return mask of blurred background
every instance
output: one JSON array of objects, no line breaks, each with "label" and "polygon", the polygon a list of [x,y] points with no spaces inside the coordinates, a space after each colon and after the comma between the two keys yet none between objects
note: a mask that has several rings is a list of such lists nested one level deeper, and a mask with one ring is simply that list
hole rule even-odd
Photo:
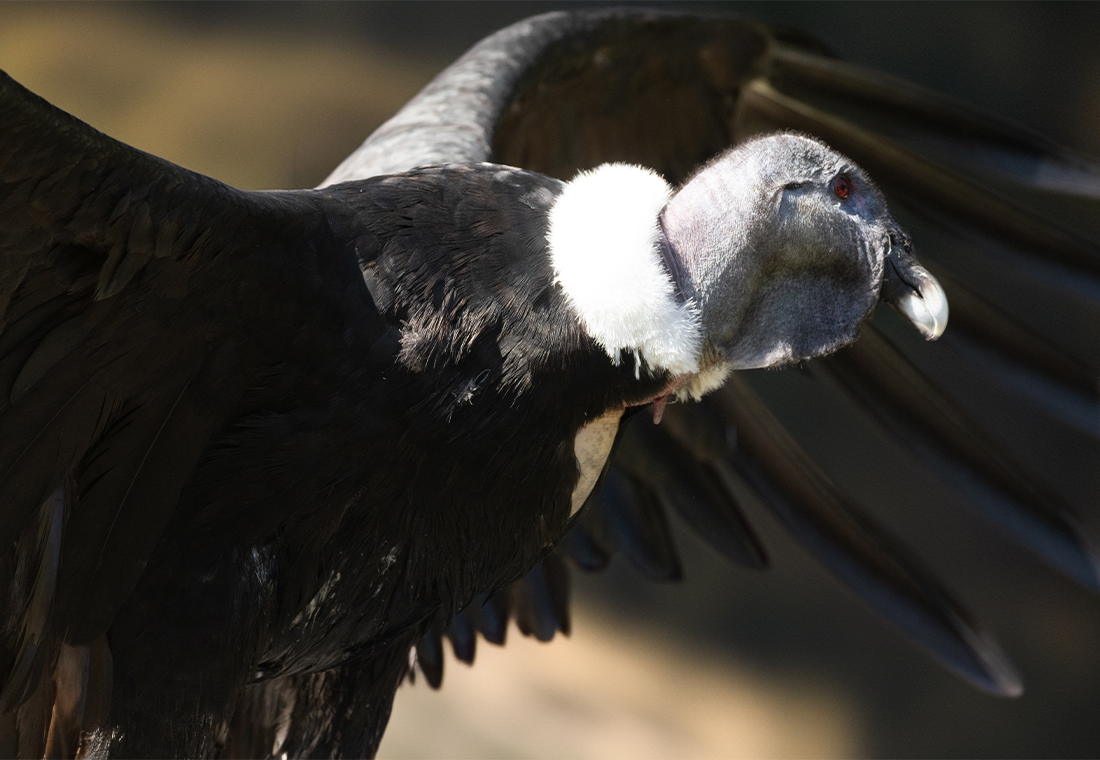
[{"label": "blurred background", "polygon": [[[574,636],[542,646],[512,632],[503,650],[481,643],[475,668],[448,660],[442,691],[434,692],[421,682],[400,689],[382,757],[1100,757],[1100,608],[1098,601],[1002,538],[847,408],[797,370],[753,375],[751,381],[819,462],[921,556],[999,639],[1022,673],[1027,692],[1016,701],[986,697],[950,675],[866,609],[791,542],[763,509],[747,509],[771,554],[773,567],[761,573],[734,569],[684,531],[677,532],[687,580],[674,586],[649,583],[619,559],[601,576],[575,574]],[[0,2],[0,68],[45,98],[118,139],[242,188],[312,187],[432,76],[484,35],[517,19],[559,7],[561,3],[22,3]],[[802,28],[849,60],[895,74],[1014,121],[1097,158],[1100,146],[1100,4],[789,3],[677,4]],[[1070,496],[1094,526],[1100,475],[1084,475]]]}]

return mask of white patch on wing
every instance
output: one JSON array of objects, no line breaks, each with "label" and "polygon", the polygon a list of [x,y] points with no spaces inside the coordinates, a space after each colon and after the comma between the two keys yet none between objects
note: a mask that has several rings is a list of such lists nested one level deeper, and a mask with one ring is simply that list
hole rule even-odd
[{"label": "white patch on wing", "polygon": [[557,279],[587,331],[617,363],[621,348],[635,351],[652,367],[668,370],[675,375],[697,372],[702,333],[698,310],[693,302],[677,303],[674,284],[662,260],[659,244],[658,215],[671,196],[672,189],[655,171],[623,164],[604,164],[569,181],[550,212],[549,249]]},{"label": "white patch on wing", "polygon": [[618,429],[619,421],[623,413],[623,409],[615,409],[607,412],[583,426],[577,433],[574,443],[574,451],[579,474],[578,481],[572,495],[570,517],[577,513],[591,493],[602,471],[610,452]]}]

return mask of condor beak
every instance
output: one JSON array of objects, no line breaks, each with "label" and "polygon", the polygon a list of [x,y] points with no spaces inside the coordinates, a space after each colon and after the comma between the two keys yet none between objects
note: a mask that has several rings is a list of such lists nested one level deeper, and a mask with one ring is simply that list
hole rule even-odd
[{"label": "condor beak", "polygon": [[882,299],[911,321],[927,340],[934,340],[942,334],[947,325],[949,309],[945,293],[936,279],[916,262],[915,258],[902,246],[893,245],[885,260],[885,269],[881,295]]}]

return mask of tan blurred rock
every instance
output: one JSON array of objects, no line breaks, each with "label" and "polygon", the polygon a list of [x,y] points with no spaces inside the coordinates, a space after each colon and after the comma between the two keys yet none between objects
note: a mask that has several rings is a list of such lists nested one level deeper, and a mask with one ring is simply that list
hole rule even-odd
[{"label": "tan blurred rock", "polygon": [[0,5],[0,44],[4,68],[21,84],[114,138],[243,189],[288,188],[314,185],[432,77],[446,62],[426,62],[380,52],[351,37],[292,35],[284,26],[268,29],[261,23],[209,34],[109,4],[23,5]]},{"label": "tan blurred rock", "polygon": [[777,679],[711,652],[689,651],[685,642],[644,636],[638,630],[619,627],[581,607],[574,621],[575,638],[541,644],[512,630],[504,649],[481,643],[472,669],[449,656],[442,689],[435,692],[420,679],[399,689],[391,722],[381,747],[379,758],[663,758],[672,757],[719,758],[851,757],[863,755],[857,711],[841,694],[819,684]]}]

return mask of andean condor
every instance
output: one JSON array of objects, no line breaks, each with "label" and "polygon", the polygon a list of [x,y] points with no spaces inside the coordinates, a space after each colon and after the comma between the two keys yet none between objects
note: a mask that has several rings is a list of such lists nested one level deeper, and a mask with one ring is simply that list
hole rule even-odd
[{"label": "andean condor", "polygon": [[[1051,186],[1096,195],[1096,169],[1054,148],[922,92],[829,59],[810,39],[728,19],[623,11],[545,15],[507,29],[476,47],[370,138],[317,192],[243,193],[111,141],[5,79],[0,97],[0,268],[0,487],[4,598],[2,746],[22,754],[208,755],[366,755],[374,751],[413,643],[431,680],[443,630],[465,652],[475,629],[496,638],[509,613],[542,637],[563,623],[559,552],[596,568],[616,544],[657,576],[677,572],[662,510],[673,508],[735,562],[762,564],[763,551],[735,503],[753,492],[834,572],[963,676],[994,693],[1019,690],[1010,666],[942,589],[863,517],[800,450],[736,374],[701,405],[663,403],[717,389],[731,369],[779,365],[831,352],[863,334],[849,350],[808,366],[842,387],[990,516],[1071,577],[1096,587],[1094,557],[1067,503],[973,418],[951,377],[889,321],[862,322],[879,297],[895,302],[930,338],[940,333],[946,313],[936,281],[913,261],[909,241],[858,162],[882,183],[896,214],[941,228],[928,252],[954,310],[946,349],[980,366],[982,381],[1013,385],[1057,421],[1068,415],[1043,392],[1057,387],[1073,414],[1095,389],[1095,245],[1002,199],[1009,187]],[[693,118],[654,118],[667,101]]]}]

